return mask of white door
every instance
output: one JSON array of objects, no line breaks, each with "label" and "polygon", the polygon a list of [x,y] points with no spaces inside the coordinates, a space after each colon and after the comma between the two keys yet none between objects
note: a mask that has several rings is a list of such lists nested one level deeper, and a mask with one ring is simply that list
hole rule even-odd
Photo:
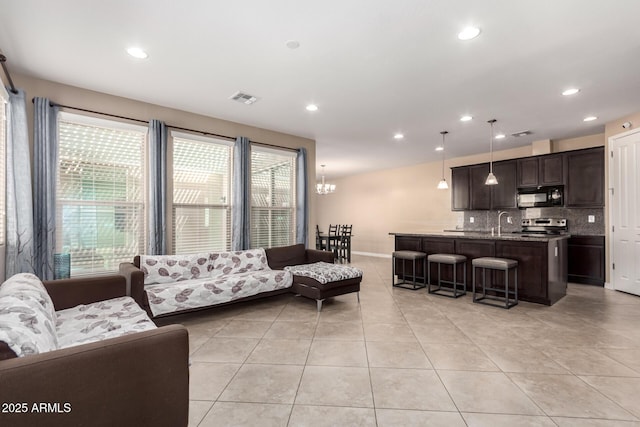
[{"label": "white door", "polygon": [[610,197],[611,240],[610,245],[611,275],[612,285],[614,289],[634,294],[640,295],[640,148],[640,129],[615,136],[609,139],[609,149],[610,153],[609,172],[611,190]]}]

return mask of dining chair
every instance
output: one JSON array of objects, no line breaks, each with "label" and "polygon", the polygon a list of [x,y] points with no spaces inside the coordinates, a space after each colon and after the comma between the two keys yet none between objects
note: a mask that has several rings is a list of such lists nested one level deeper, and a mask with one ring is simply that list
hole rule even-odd
[{"label": "dining chair", "polygon": [[338,253],[338,259],[341,263],[346,260],[350,262],[350,243],[352,232],[352,225],[341,225],[340,236],[337,249]]},{"label": "dining chair", "polygon": [[321,237],[319,227],[320,226],[316,225],[316,249],[319,250],[327,250],[325,243],[323,243],[323,239]]},{"label": "dining chair", "polygon": [[334,225],[330,224],[329,226],[328,233],[327,246],[326,250],[333,251],[337,259],[338,254],[337,251],[338,241],[338,237],[339,225]]}]

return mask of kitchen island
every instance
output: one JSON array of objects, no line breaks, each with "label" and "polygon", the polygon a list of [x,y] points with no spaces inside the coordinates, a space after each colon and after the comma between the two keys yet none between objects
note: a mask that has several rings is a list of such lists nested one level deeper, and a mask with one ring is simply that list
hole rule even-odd
[{"label": "kitchen island", "polygon": [[[410,250],[423,252],[427,254],[440,253],[461,254],[467,257],[466,289],[472,291],[472,259],[480,257],[497,257],[518,260],[518,286],[519,300],[549,305],[553,304],[566,295],[567,281],[567,246],[569,235],[527,235],[510,233],[496,234],[477,232],[441,232],[407,233],[392,232],[388,234],[395,236],[395,250]],[[443,268],[441,277],[445,280],[453,280],[452,268]],[[426,276],[421,265],[416,265],[416,275],[419,280]],[[431,268],[431,283],[437,283],[437,268]],[[492,279],[499,287],[503,279],[501,274],[494,274]],[[396,260],[396,272],[400,267],[401,260]],[[462,277],[462,267],[459,268],[458,277]]]}]

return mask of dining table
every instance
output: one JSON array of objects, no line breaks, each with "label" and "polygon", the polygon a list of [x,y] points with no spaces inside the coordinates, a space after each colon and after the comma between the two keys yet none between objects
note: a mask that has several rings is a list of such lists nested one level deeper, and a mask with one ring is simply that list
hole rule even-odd
[{"label": "dining table", "polygon": [[335,235],[329,235],[321,231],[318,236],[322,245],[329,251],[334,251],[335,248],[339,248],[339,245],[342,238],[346,241],[347,252],[346,255],[347,262],[350,263],[351,261],[351,241],[352,235],[343,236],[339,234]]}]

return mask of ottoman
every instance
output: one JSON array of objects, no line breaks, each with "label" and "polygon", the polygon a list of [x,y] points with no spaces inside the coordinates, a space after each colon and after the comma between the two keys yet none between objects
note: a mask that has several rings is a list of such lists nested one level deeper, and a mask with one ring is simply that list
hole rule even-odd
[{"label": "ottoman", "polygon": [[303,296],[317,300],[317,310],[321,311],[323,301],[327,298],[345,294],[353,292],[357,292],[357,298],[359,303],[359,293],[363,272],[359,269],[354,267],[328,263],[324,262],[316,262],[316,263],[291,266],[284,267],[285,270],[290,271],[293,275],[293,280],[292,291]]}]

